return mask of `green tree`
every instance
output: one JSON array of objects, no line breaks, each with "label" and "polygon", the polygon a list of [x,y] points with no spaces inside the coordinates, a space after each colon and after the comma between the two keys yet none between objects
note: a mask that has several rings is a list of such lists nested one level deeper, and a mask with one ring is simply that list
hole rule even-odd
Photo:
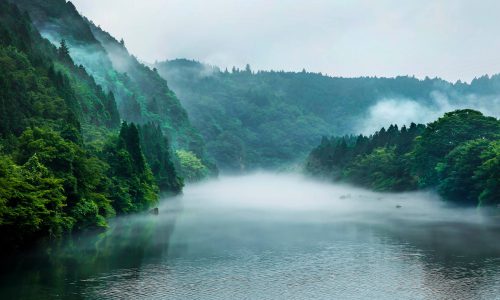
[{"label": "green tree", "polygon": [[176,150],[176,154],[179,160],[180,164],[181,173],[187,181],[196,181],[204,178],[208,176],[209,172],[207,168],[197,156],[192,152],[184,150]]},{"label": "green tree", "polygon": [[156,181],[162,193],[173,194],[177,194],[181,192],[183,185],[183,179],[178,175],[174,164],[170,146],[168,139],[164,135],[159,125],[153,123],[149,123],[139,127],[141,145],[146,159],[156,179]]},{"label": "green tree", "polygon": [[500,141],[496,140],[489,143],[486,149],[481,154],[482,163],[474,173],[474,179],[480,184],[479,205],[499,205],[500,203],[500,164]]},{"label": "green tree", "polygon": [[415,179],[408,173],[408,164],[403,157],[399,157],[395,152],[394,146],[390,148],[377,148],[372,153],[365,155],[361,155],[355,158],[347,167],[344,172],[343,177],[349,181],[362,186],[365,186],[377,191],[401,191],[410,190],[416,188]]},{"label": "green tree", "polygon": [[33,242],[38,238],[46,235],[52,237],[59,236],[64,229],[70,229],[74,221],[64,213],[65,200],[64,191],[61,180],[52,176],[49,171],[34,154],[23,166],[17,166],[9,156],[0,156],[0,232],[3,232],[0,236],[1,244],[10,247],[15,247],[28,242]]},{"label": "green tree", "polygon": [[69,47],[68,47],[66,42],[63,38],[60,42],[60,47],[59,45],[58,52],[59,56],[62,61],[71,62],[72,62],[70,55]]},{"label": "green tree", "polygon": [[107,146],[105,150],[107,152],[106,159],[110,165],[109,174],[112,180],[111,195],[114,209],[119,213],[125,213],[141,211],[151,207],[157,203],[159,190],[150,168],[146,163],[140,144],[140,139],[138,130],[134,123],[129,124],[123,122],[117,142],[113,145],[112,143]]},{"label": "green tree", "polygon": [[500,123],[496,118],[483,116],[483,114],[477,111],[467,109],[465,110],[458,110],[447,113],[436,121],[429,124],[420,137],[417,138],[415,147],[413,153],[413,167],[421,187],[428,187],[437,185],[438,181],[438,176],[436,166],[441,163],[447,154],[460,144],[467,141],[481,138],[486,139],[497,139],[500,135]]},{"label": "green tree", "polygon": [[457,203],[473,205],[477,205],[480,192],[481,192],[481,182],[478,182],[474,175],[478,167],[482,165],[481,153],[488,147],[489,141],[482,139],[476,139],[464,143],[456,147],[445,157],[443,161],[436,166],[436,170],[438,174],[438,190],[443,197]]},{"label": "green tree", "polygon": [[498,172],[500,169],[500,142],[496,141],[490,141],[483,139],[476,139],[464,143],[458,146],[447,155],[442,163],[438,164],[437,169],[439,179],[438,190],[444,198],[454,202],[469,205],[490,205],[500,203],[500,190],[498,185],[500,181],[500,177]]}]

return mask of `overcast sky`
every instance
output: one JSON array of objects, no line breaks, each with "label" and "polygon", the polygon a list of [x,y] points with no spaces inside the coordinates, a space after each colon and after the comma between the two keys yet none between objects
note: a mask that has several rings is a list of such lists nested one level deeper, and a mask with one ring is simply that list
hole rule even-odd
[{"label": "overcast sky", "polygon": [[151,62],[158,60],[181,58],[195,59],[222,67],[243,66],[248,62],[254,70],[265,69],[301,71],[304,67],[307,71],[321,72],[336,76],[381,76],[414,75],[421,78],[438,76],[453,81],[459,79],[468,81],[479,75],[500,73],[500,1],[494,0],[403,0],[165,0],[72,0],[79,11],[119,39],[123,38],[130,51],[144,61]]}]

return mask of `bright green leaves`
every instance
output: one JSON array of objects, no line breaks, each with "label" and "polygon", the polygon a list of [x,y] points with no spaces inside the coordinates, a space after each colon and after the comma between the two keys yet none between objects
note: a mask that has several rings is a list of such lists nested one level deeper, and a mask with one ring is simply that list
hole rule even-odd
[{"label": "bright green leaves", "polygon": [[176,152],[180,165],[180,170],[184,177],[188,181],[196,181],[204,178],[208,176],[209,172],[208,168],[204,165],[200,159],[192,152],[184,150],[177,150]]},{"label": "bright green leaves", "polygon": [[[54,47],[49,41],[42,38],[26,15],[20,12],[15,5],[0,1],[0,241],[3,246],[0,251],[6,251],[47,236],[54,237],[73,230],[98,230],[107,227],[107,219],[121,213],[138,212],[155,205],[158,200],[158,182],[178,193],[182,187],[182,180],[176,175],[170,155],[169,143],[160,132],[143,145],[148,147],[158,139],[163,143],[160,151],[149,151],[154,154],[159,153],[160,161],[155,170],[159,176],[156,181],[143,153],[139,131],[135,124],[124,124],[119,134],[120,117],[113,93],[102,89],[81,65],[75,65],[70,55],[76,50],[63,40],[59,48]],[[159,106],[157,113],[166,114]],[[151,82],[148,91],[157,85]],[[32,5],[31,1],[25,1],[23,5]],[[87,33],[93,39],[90,29]],[[161,105],[152,103],[152,107]],[[166,83],[162,81],[167,92]]]},{"label": "bright green leaves", "polygon": [[11,155],[0,155],[0,230],[3,234],[2,240],[13,247],[44,236],[60,236],[64,231],[95,229],[108,227],[106,219],[118,213],[126,213],[143,211],[157,203],[159,191],[154,177],[146,161],[142,152],[138,130],[134,124],[124,124],[119,136],[103,141],[104,147],[99,149],[85,149],[81,145],[62,137],[61,133],[50,127],[35,127],[26,129],[19,138],[12,137],[10,141],[14,140]]},{"label": "bright green leaves", "polygon": [[61,180],[53,176],[47,168],[39,160],[35,154],[22,166],[17,166],[9,156],[0,156],[0,228],[2,232],[1,240],[14,246],[22,243],[27,240],[43,235],[56,236],[60,235],[62,231],[71,228],[74,220],[63,213],[66,199]]}]

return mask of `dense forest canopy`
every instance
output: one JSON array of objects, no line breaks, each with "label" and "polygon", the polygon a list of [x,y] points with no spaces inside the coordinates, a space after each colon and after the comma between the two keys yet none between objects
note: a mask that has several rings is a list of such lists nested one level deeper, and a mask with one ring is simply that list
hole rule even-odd
[{"label": "dense forest canopy", "polygon": [[123,40],[119,41],[87,19],[80,15],[72,3],[65,0],[11,0],[22,10],[28,12],[35,26],[45,38],[49,39],[54,44],[58,44],[63,38],[71,50],[69,54],[76,64],[83,66],[96,82],[108,93],[112,93],[122,119],[139,124],[146,124],[152,122],[160,125],[161,130],[169,138],[172,147],[192,152],[197,156],[212,173],[216,173],[216,166],[206,158],[204,141],[199,133],[191,124],[186,112],[179,102],[176,96],[169,88],[166,81],[153,70],[139,61],[136,57],[129,53]]},{"label": "dense forest canopy", "polygon": [[63,39],[57,47],[41,36],[28,14],[9,2],[0,0],[0,235],[1,251],[7,252],[35,241],[43,237],[56,237],[75,230],[100,230],[107,227],[107,219],[116,215],[143,211],[157,204],[160,193],[175,194],[182,192],[183,180],[176,169],[176,158],[161,124],[153,121],[139,125],[132,123],[122,122],[114,94],[102,88],[84,66],[75,64],[71,55],[73,48]]},{"label": "dense forest canopy", "polygon": [[408,129],[405,125],[400,129],[392,124],[387,130],[383,128],[370,136],[354,136],[325,138],[310,154],[306,164],[306,172],[315,175],[352,183],[379,191],[405,191],[423,188],[436,188],[444,198],[456,203],[471,205],[485,205],[500,204],[500,120],[492,117],[487,117],[476,111],[467,109],[450,112],[437,120],[426,125],[411,124]]},{"label": "dense forest canopy", "polygon": [[[253,72],[249,65],[243,71],[236,68],[228,71],[194,61],[180,59],[155,64],[159,74],[167,79],[191,117],[193,123],[206,139],[208,153],[214,158],[221,169],[230,170],[247,170],[255,168],[278,168],[288,164],[302,161],[313,146],[318,143],[323,135],[359,134],[362,128],[359,124],[370,119],[384,118],[384,110],[375,116],[369,116],[369,110],[385,99],[411,99],[409,107],[402,105],[392,108],[394,115],[409,114],[408,110],[416,110],[419,114],[437,111],[450,111],[454,107],[484,108],[491,115],[500,116],[500,76],[486,76],[473,80],[470,84],[459,82],[453,84],[439,79],[428,79],[420,80],[413,77],[379,78],[374,77],[348,78],[331,77],[316,73],[302,72],[265,71]],[[417,111],[424,108],[425,112]]]},{"label": "dense forest canopy", "polygon": [[[500,120],[470,109],[452,111],[426,125],[412,123],[405,126],[392,125],[369,136],[353,135],[356,121],[366,116],[367,109],[385,97],[399,97],[415,99],[429,108],[436,104],[428,97],[437,91],[454,99],[461,104],[474,102],[476,106],[497,103],[500,92],[500,76],[482,77],[468,84],[459,82],[452,84],[439,79],[420,80],[410,77],[384,78],[335,78],[307,72],[253,72],[249,65],[243,70],[224,71],[192,61],[180,60],[159,63],[152,69],[130,55],[123,40],[119,41],[79,14],[71,3],[64,0],[0,0],[0,236],[1,250],[8,252],[46,237],[58,237],[73,231],[107,229],[109,219],[117,215],[142,212],[155,206],[161,196],[181,194],[185,182],[198,181],[217,173],[216,162],[223,170],[246,171],[258,168],[281,168],[292,163],[300,164],[307,156],[306,170],[311,174],[349,182],[380,191],[404,191],[422,188],[435,188],[447,199],[469,205],[499,204]],[[166,78],[180,97],[185,109],[168,85]]]}]

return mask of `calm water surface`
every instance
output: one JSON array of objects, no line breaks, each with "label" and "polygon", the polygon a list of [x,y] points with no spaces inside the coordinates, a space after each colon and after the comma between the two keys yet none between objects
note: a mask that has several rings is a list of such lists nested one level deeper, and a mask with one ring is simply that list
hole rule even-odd
[{"label": "calm water surface", "polygon": [[446,207],[433,193],[379,194],[349,187],[315,182],[291,175],[262,174],[237,177],[228,177],[188,187],[181,199],[165,200],[160,204],[160,216],[142,215],[114,220],[111,230],[104,234],[75,237],[71,240],[42,246],[31,254],[11,259],[0,281],[0,299],[500,299],[500,222],[494,213]]}]

